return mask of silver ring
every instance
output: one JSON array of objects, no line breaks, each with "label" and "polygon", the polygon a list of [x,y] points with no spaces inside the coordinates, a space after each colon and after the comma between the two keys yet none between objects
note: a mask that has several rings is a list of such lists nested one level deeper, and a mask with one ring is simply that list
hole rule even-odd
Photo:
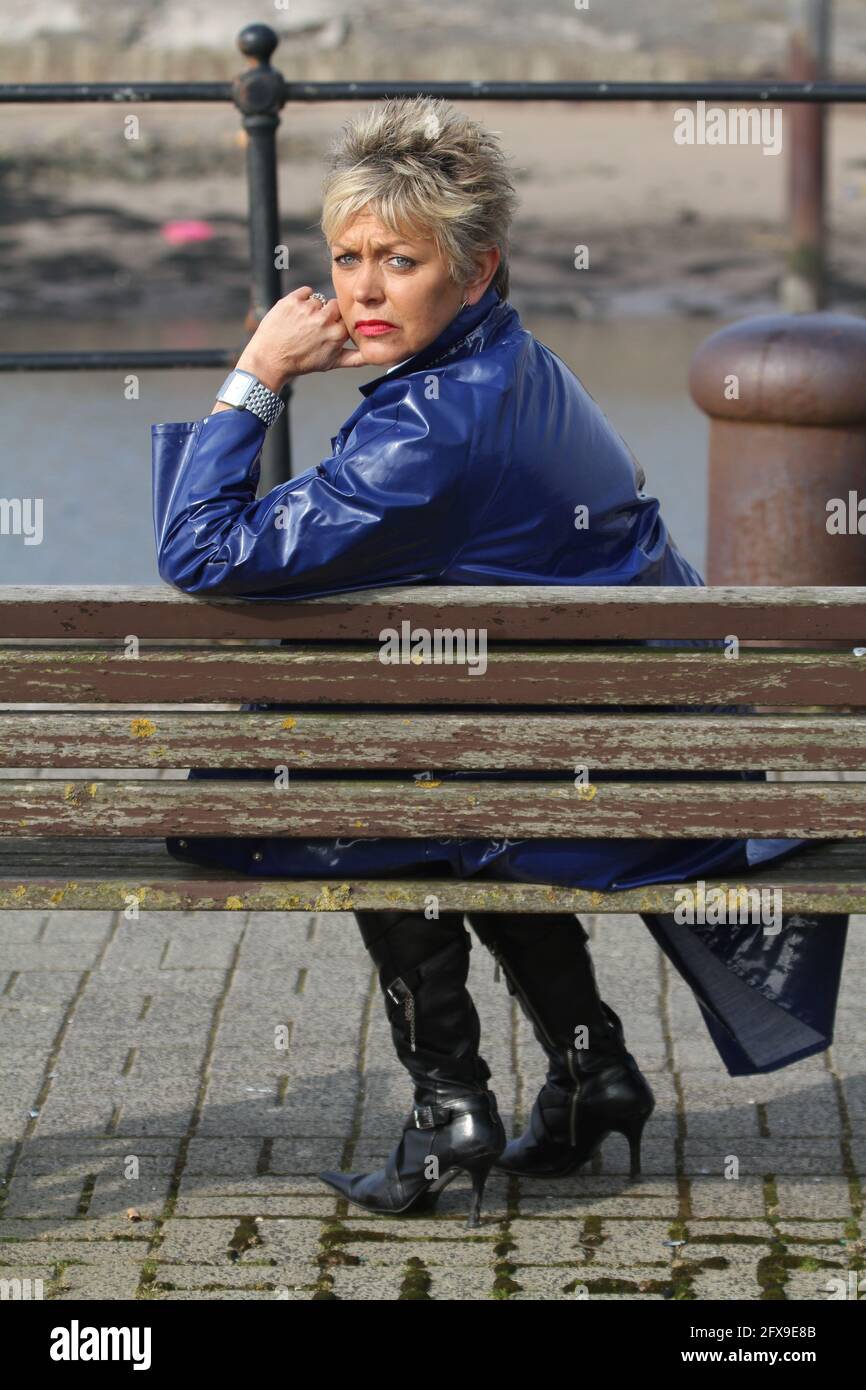
[{"label": "silver ring", "polygon": [[326,296],[319,292],[313,292],[310,298],[320,301],[323,305],[327,303]]}]

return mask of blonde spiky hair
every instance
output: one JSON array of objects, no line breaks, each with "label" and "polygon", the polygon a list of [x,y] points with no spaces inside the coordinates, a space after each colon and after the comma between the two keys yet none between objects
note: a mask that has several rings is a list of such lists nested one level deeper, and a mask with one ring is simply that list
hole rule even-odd
[{"label": "blonde spiky hair", "polygon": [[391,98],[345,124],[329,153],[330,170],[323,183],[321,228],[327,243],[335,241],[346,224],[363,210],[373,213],[396,235],[408,233],[433,238],[454,282],[461,286],[478,274],[477,253],[496,245],[501,259],[491,282],[503,300],[509,296],[509,230],[518,202],[505,155],[495,134],[457,111],[443,99],[423,96],[412,98]]}]

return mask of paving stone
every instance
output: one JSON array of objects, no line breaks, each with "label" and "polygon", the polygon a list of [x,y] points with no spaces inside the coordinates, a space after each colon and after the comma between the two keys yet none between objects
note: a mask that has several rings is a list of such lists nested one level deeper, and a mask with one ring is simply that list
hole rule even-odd
[{"label": "paving stone", "polygon": [[23,1301],[46,1301],[51,1297],[55,1270],[54,1265],[24,1263],[12,1265],[0,1263],[0,1303]]},{"label": "paving stone", "polygon": [[[802,1300],[833,1303],[838,1301],[851,1302],[847,1275],[840,1271],[830,1270],[793,1270],[788,1272],[785,1284],[785,1294],[788,1301]],[[830,1279],[841,1276],[846,1280],[842,1291],[845,1297],[840,1301],[834,1296],[839,1290],[839,1286],[829,1283]],[[854,1301],[866,1303],[866,1285],[863,1290]],[[808,1310],[804,1310],[803,1325],[808,1326],[811,1322]],[[804,1340],[803,1347],[809,1347],[809,1340]]]},{"label": "paving stone", "polygon": [[41,938],[45,943],[73,941],[78,942],[88,940],[96,942],[105,942],[111,937],[114,926],[114,912],[107,912],[74,910],[49,913],[45,918]]},{"label": "paving stone", "polygon": [[721,1134],[717,1139],[686,1140],[684,1147],[684,1172],[695,1175],[714,1175],[724,1178],[725,1172],[732,1166],[730,1160],[736,1159],[740,1177],[791,1174],[840,1174],[844,1171],[842,1153],[838,1139],[822,1137],[802,1138],[785,1137],[759,1138],[752,1136],[733,1136],[727,1142]]},{"label": "paving stone", "polygon": [[157,1233],[157,1226],[149,1220],[131,1224],[124,1212],[93,1217],[73,1219],[55,1216],[39,1218],[5,1218],[0,1221],[0,1242],[35,1240],[54,1241],[95,1241],[133,1235],[135,1239],[149,1240]]},{"label": "paving stone", "polygon": [[278,1138],[273,1141],[270,1158],[269,1169],[273,1174],[314,1174],[324,1169],[340,1168],[344,1143],[342,1139],[334,1137],[319,1138]]},{"label": "paving stone", "polygon": [[826,1241],[852,1243],[846,1232],[846,1222],[840,1219],[835,1221],[779,1220],[776,1224],[776,1229],[780,1237],[793,1242]]},{"label": "paving stone", "polygon": [[172,1219],[165,1224],[163,1241],[155,1254],[160,1263],[193,1263],[231,1266],[236,1263],[255,1262],[264,1258],[313,1258],[320,1252],[319,1239],[322,1227],[318,1220],[299,1218],[281,1220],[271,1218],[258,1224],[261,1242],[241,1251],[236,1261],[231,1258],[231,1245],[242,1222],[236,1216],[224,1219]]},{"label": "paving stone", "polygon": [[69,1264],[63,1270],[58,1289],[51,1301],[103,1300],[118,1301],[133,1301],[141,1279],[143,1261],[138,1262],[126,1256],[115,1255],[112,1259],[102,1259],[97,1263]]},{"label": "paving stone", "polygon": [[28,1264],[47,1263],[54,1267],[61,1263],[107,1264],[118,1258],[136,1261],[140,1264],[149,1258],[150,1240],[146,1237],[134,1240],[114,1241],[107,1237],[102,1239],[62,1240],[25,1240],[0,1242],[0,1265],[8,1267]]},{"label": "paving stone", "polygon": [[311,1263],[282,1261],[278,1264],[238,1265],[217,1269],[201,1265],[177,1265],[158,1266],[152,1288],[161,1293],[169,1287],[179,1291],[226,1289],[250,1289],[256,1286],[266,1286],[262,1291],[274,1294],[281,1289],[292,1289],[311,1292],[319,1277],[318,1267]]},{"label": "paving stone", "polygon": [[100,943],[86,940],[64,940],[47,943],[41,940],[29,941],[3,941],[2,952],[4,969],[16,971],[44,970],[48,968],[54,971],[78,972],[89,969],[95,964],[100,948]]},{"label": "paving stone", "polygon": [[47,968],[47,962],[43,968],[29,970],[17,974],[14,983],[4,995],[0,1003],[4,1011],[11,1008],[18,1009],[29,1006],[32,1012],[28,1015],[34,1023],[39,1014],[61,1017],[63,1006],[78,992],[81,982],[80,971],[58,971]]},{"label": "paving stone", "polygon": [[698,1300],[760,1300],[762,1293],[762,1287],[758,1278],[757,1265],[732,1264],[724,1269],[700,1270],[693,1272],[690,1277],[692,1292]]},{"label": "paving stone", "polygon": [[37,911],[23,912],[5,911],[0,926],[0,950],[5,958],[6,946],[33,943],[41,939],[44,930],[45,914]]},{"label": "paving stone", "polygon": [[449,1269],[443,1265],[428,1266],[429,1280],[428,1293],[429,1299],[459,1301],[488,1301],[494,1298],[494,1275],[492,1270],[479,1265],[461,1266],[457,1269]]},{"label": "paving stone", "polygon": [[374,1269],[366,1266],[355,1268],[335,1267],[330,1271],[333,1276],[333,1292],[338,1298],[356,1301],[368,1301],[395,1300],[399,1298],[405,1275],[403,1269],[386,1266],[380,1266]]},{"label": "paving stone", "polygon": [[263,1141],[259,1138],[236,1137],[232,1138],[213,1138],[197,1136],[189,1141],[184,1172],[187,1177],[194,1175],[213,1175],[218,1181],[218,1175],[243,1174],[255,1174],[262,1151]]},{"label": "paving stone", "polygon": [[585,1252],[583,1258],[590,1261],[592,1268],[609,1265],[620,1265],[629,1263],[635,1266],[659,1267],[663,1274],[669,1269],[675,1250],[664,1242],[670,1241],[670,1222],[641,1220],[637,1218],[633,1220],[606,1219],[602,1224],[601,1239],[598,1243],[590,1239],[589,1252]]},{"label": "paving stone", "polygon": [[[235,1198],[230,1201],[225,1198],[200,1198],[188,1197],[179,1199],[175,1214],[186,1216],[206,1216],[221,1215],[229,1211],[236,1215],[272,1215],[330,1217],[336,1211],[337,1193],[331,1196],[301,1195],[274,1196],[263,1198]],[[322,1193],[327,1193],[327,1188],[321,1186]]]},{"label": "paving stone", "polygon": [[747,1174],[735,1179],[727,1179],[714,1176],[694,1175],[690,1180],[690,1213],[698,1218],[719,1215],[729,1217],[741,1217],[750,1216],[764,1219],[766,1212],[762,1178]]},{"label": "paving stone", "polygon": [[850,1189],[844,1179],[832,1177],[817,1177],[810,1180],[800,1181],[790,1178],[779,1178],[777,1184],[780,1218],[792,1219],[795,1215],[800,1218],[813,1216],[821,1220],[831,1217],[850,1218],[852,1214]]}]

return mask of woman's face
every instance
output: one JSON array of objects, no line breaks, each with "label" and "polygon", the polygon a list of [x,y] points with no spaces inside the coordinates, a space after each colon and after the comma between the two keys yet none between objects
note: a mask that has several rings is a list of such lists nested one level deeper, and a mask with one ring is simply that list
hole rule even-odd
[{"label": "woman's face", "polygon": [[332,279],[340,311],[352,340],[367,362],[385,367],[405,360],[432,342],[456,315],[464,299],[474,303],[486,287],[499,260],[497,251],[490,272],[460,289],[451,279],[433,240],[415,235],[396,236],[372,214],[362,213],[342,228],[340,236],[330,243]]}]

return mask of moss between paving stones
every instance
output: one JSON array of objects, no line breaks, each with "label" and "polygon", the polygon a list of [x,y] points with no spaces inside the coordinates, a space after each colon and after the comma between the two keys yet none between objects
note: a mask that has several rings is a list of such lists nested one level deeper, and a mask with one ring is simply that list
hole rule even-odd
[{"label": "moss between paving stones", "polygon": [[430,1295],[431,1277],[420,1257],[414,1256],[407,1261],[407,1267],[398,1296],[398,1300],[419,1300],[432,1301]]}]

